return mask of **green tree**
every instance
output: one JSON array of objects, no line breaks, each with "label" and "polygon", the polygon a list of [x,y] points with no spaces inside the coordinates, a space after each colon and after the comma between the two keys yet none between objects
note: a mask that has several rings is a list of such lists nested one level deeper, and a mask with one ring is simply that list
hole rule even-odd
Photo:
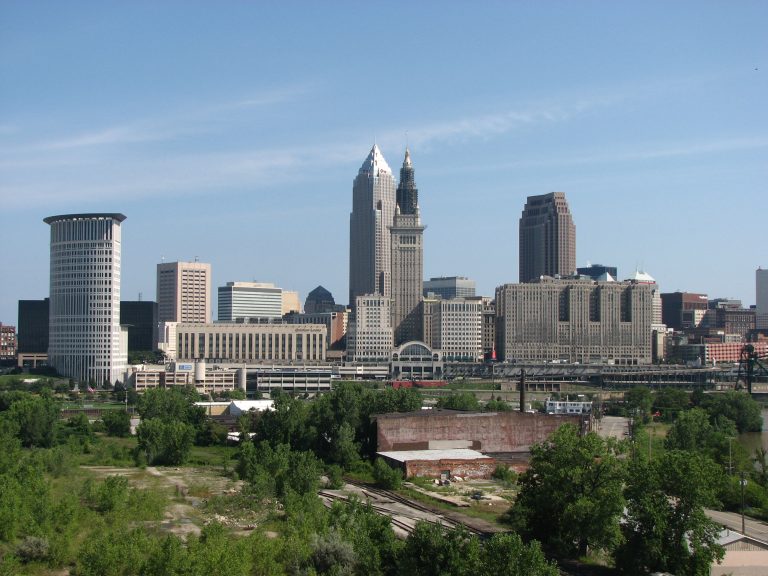
[{"label": "green tree", "polygon": [[438,408],[466,411],[475,411],[481,409],[478,401],[474,394],[470,392],[459,392],[438,399],[436,406]]},{"label": "green tree", "polygon": [[148,420],[143,420],[137,428],[137,449],[145,456],[148,463],[166,465],[178,465],[185,462],[191,449],[196,432],[192,426],[181,421],[164,421],[159,418],[152,418]]},{"label": "green tree", "polygon": [[564,555],[585,555],[589,548],[612,550],[620,541],[619,521],[624,505],[622,489],[626,469],[619,457],[619,446],[615,441],[602,439],[593,432],[582,436],[573,425],[563,425],[547,441],[533,446],[531,452],[530,467],[519,479],[520,492],[516,502],[504,518],[523,536],[538,540]]},{"label": "green tree", "polygon": [[402,474],[401,470],[390,467],[384,460],[383,458],[377,458],[374,463],[373,474],[376,485],[384,489],[393,490],[400,488],[402,481]]},{"label": "green tree", "polygon": [[660,413],[661,420],[665,422],[670,422],[674,421],[679,413],[688,409],[690,404],[689,394],[686,391],[675,388],[670,387],[659,390],[654,396],[653,410]]},{"label": "green tree", "polygon": [[721,394],[707,394],[701,405],[708,413],[711,419],[721,416],[726,417],[734,422],[739,433],[750,432],[760,432],[762,427],[761,405],[746,393],[731,390]]},{"label": "green tree", "polygon": [[495,534],[482,548],[482,568],[479,573],[482,576],[558,576],[560,573],[556,565],[547,561],[538,542],[534,541],[526,545],[516,533]]},{"label": "green tree", "polygon": [[105,410],[102,414],[102,419],[108,436],[122,437],[126,437],[130,435],[130,415],[123,410]]},{"label": "green tree", "polygon": [[8,396],[9,404],[3,415],[25,447],[49,447],[54,444],[56,437],[56,425],[58,420],[59,410],[50,394],[33,395],[26,393]]},{"label": "green tree", "polygon": [[627,391],[624,396],[628,410],[628,414],[634,417],[639,417],[643,423],[649,423],[651,416],[651,412],[653,400],[650,390],[646,387],[640,386],[636,386]]},{"label": "green tree", "polygon": [[477,538],[471,536],[463,529],[449,530],[438,524],[432,524],[421,522],[416,525],[414,532],[409,536],[401,553],[400,560],[400,573],[418,576],[468,576],[478,574],[482,565],[481,548]]},{"label": "green tree", "polygon": [[624,527],[625,542],[617,551],[615,558],[616,564],[624,574],[638,575],[658,571],[669,572],[683,576],[706,576],[712,563],[723,557],[723,548],[716,543],[721,529],[704,514],[704,507],[716,505],[716,492],[721,482],[721,469],[703,454],[672,449],[652,461],[639,458],[631,465],[626,489],[627,507]]}]

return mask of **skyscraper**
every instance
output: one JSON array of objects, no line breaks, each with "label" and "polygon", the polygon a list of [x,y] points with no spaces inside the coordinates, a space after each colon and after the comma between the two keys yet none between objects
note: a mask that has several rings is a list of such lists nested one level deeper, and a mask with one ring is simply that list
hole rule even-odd
[{"label": "skyscraper", "polygon": [[397,189],[397,206],[393,224],[390,229],[391,233],[392,321],[395,347],[410,340],[422,340],[421,302],[423,287],[423,232],[425,227],[421,225],[418,201],[418,190],[415,185],[414,172],[409,150],[406,149],[404,161],[400,173],[400,183]]},{"label": "skyscraper", "polygon": [[353,184],[353,207],[350,216],[349,302],[353,307],[358,296],[370,294],[378,294],[389,297],[391,293],[391,239],[390,228],[393,224],[396,202],[395,183],[391,170],[378,147],[374,145],[358,172]]},{"label": "skyscraper", "polygon": [[283,297],[283,290],[271,283],[239,282],[228,282],[226,286],[218,287],[218,313],[217,318],[219,322],[231,322],[241,318],[271,318],[276,319],[282,317]]},{"label": "skyscraper", "polygon": [[547,194],[528,197],[519,222],[519,282],[529,282],[537,279],[541,276],[570,275],[576,271],[576,243],[575,226],[564,193],[554,192]]},{"label": "skyscraper", "polygon": [[157,264],[157,288],[158,322],[194,322],[211,323],[211,267],[210,263],[190,262],[171,262]]},{"label": "skyscraper", "polygon": [[122,379],[127,361],[127,345],[120,327],[121,225],[126,217],[121,213],[91,213],[53,216],[43,219],[50,227],[50,292],[48,361],[61,375],[101,385]]}]

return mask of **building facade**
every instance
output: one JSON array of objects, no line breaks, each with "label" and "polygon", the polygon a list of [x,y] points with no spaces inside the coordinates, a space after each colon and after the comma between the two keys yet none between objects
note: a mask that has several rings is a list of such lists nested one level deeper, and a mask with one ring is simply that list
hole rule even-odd
[{"label": "building facade", "polygon": [[460,298],[448,300],[439,299],[431,305],[431,342],[427,343],[430,347],[441,351],[443,358],[446,362],[477,362],[483,358],[482,320],[484,304],[481,297],[474,298]]},{"label": "building facade", "polygon": [[756,328],[762,330],[768,330],[768,269],[757,268],[756,273]]},{"label": "building facade", "polygon": [[496,289],[497,331],[497,350],[503,360],[529,362],[608,363],[624,365],[650,364],[652,360],[652,319],[653,313],[652,290],[649,285],[630,282],[598,282],[576,279],[556,279],[545,277],[535,282],[520,284],[506,284]]},{"label": "building facade", "polygon": [[390,228],[393,224],[396,204],[396,193],[395,182],[391,170],[378,147],[374,145],[358,172],[353,184],[353,206],[350,218],[349,304],[353,307],[358,296],[373,294],[391,297],[391,241]]},{"label": "building facade", "polygon": [[100,386],[117,381],[123,377],[127,362],[127,342],[122,342],[123,335],[120,326],[121,242],[121,224],[125,219],[125,215],[114,213],[91,213],[51,216],[43,220],[50,225],[50,289],[48,361],[61,375]]},{"label": "building facade", "polygon": [[16,328],[17,327],[0,323],[0,361],[9,362],[16,362],[17,350],[17,339]]},{"label": "building facade", "polygon": [[240,323],[180,323],[176,325],[176,359],[181,362],[200,360],[210,363],[220,363],[231,362],[252,364],[257,363],[290,362],[299,364],[324,362],[326,350],[326,328],[322,325],[261,324]]},{"label": "building facade", "polygon": [[377,294],[360,296],[356,297],[354,319],[350,321],[347,337],[347,356],[349,360],[356,362],[388,362],[394,345],[393,332],[391,325],[391,299]]},{"label": "building facade", "polygon": [[281,311],[283,315],[291,313],[301,313],[301,305],[298,291],[292,291],[282,290],[282,306]]},{"label": "building facade", "polygon": [[156,302],[148,301],[122,301],[120,308],[120,324],[127,327],[128,337],[128,351],[153,351],[157,349],[158,339],[158,307]]},{"label": "building facade", "polygon": [[49,338],[49,312],[50,302],[48,297],[42,300],[19,300],[18,307],[18,353],[47,354]]},{"label": "building facade", "polygon": [[547,194],[528,197],[519,222],[519,282],[530,282],[542,276],[565,276],[574,274],[576,270],[576,236],[575,227],[564,192],[554,192]]},{"label": "building facade", "polygon": [[405,342],[423,339],[421,303],[423,286],[423,234],[425,227],[421,225],[418,201],[418,190],[415,185],[414,172],[409,150],[406,149],[404,161],[400,171],[400,181],[397,191],[397,206],[393,224],[390,229],[391,235],[392,323],[395,346]]},{"label": "building facade", "polygon": [[304,308],[304,312],[308,314],[333,312],[338,310],[339,307],[336,305],[335,300],[331,292],[326,289],[322,286],[318,286],[310,292],[305,300]]},{"label": "building facade", "polygon": [[285,316],[285,321],[290,324],[314,324],[326,326],[327,336],[326,346],[328,350],[333,349],[338,349],[342,343],[347,331],[348,319],[349,315],[347,311],[337,311],[333,312],[303,313],[292,313]]},{"label": "building facade", "polygon": [[458,276],[450,277],[433,277],[423,283],[423,294],[425,298],[431,295],[445,299],[462,298],[468,298],[476,296],[476,282],[466,277]]},{"label": "building facade", "polygon": [[708,300],[707,295],[703,294],[682,292],[676,292],[672,293],[663,293],[660,295],[662,303],[662,322],[668,327],[678,331],[695,329],[701,327],[708,308]]},{"label": "building facade", "polygon": [[157,265],[157,288],[158,322],[196,322],[207,323],[211,322],[211,266],[208,262],[180,262],[161,263]]},{"label": "building facade", "polygon": [[283,290],[270,283],[240,282],[228,282],[226,286],[218,287],[218,310],[217,321],[222,322],[233,322],[240,318],[281,318],[283,314]]},{"label": "building facade", "polygon": [[593,280],[607,280],[606,274],[615,280],[618,279],[617,267],[613,266],[607,266],[600,264],[591,264],[585,267],[580,267],[576,269],[577,275],[590,277]]}]

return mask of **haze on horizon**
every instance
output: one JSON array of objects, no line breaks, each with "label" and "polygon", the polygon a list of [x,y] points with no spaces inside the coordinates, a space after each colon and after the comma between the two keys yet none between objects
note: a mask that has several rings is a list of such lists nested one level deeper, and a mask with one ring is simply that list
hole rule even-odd
[{"label": "haze on horizon", "polygon": [[197,258],[212,264],[214,289],[230,281],[266,281],[300,293],[301,299],[321,283],[343,304],[348,290],[349,226],[353,179],[375,140],[396,172],[408,144],[412,154],[425,234],[425,277],[462,274],[477,281],[478,293],[490,296],[501,283],[518,281],[518,220],[527,196],[565,191],[576,226],[578,266],[590,262],[618,266],[620,279],[641,268],[656,278],[663,292],[685,290],[755,303],[755,268],[768,266],[763,243],[768,202],[768,57],[768,3],[748,0],[732,3],[701,1],[625,3],[583,2],[443,3],[272,3],[140,2],[124,4],[5,1],[0,6],[0,228],[3,272],[0,284],[0,322],[16,325],[17,301],[48,296],[49,231],[44,216],[82,212],[123,212],[123,300],[154,299],[156,263]]}]

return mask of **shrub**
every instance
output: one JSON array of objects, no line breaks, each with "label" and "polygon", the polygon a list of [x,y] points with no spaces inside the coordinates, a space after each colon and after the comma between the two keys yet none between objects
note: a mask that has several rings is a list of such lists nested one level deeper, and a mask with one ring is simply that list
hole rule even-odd
[{"label": "shrub", "polygon": [[122,410],[106,410],[102,415],[102,420],[108,436],[125,437],[130,435],[130,415],[126,412]]},{"label": "shrub", "polygon": [[517,479],[517,473],[510,468],[502,464],[498,464],[495,468],[492,474],[492,478],[499,480],[507,484],[512,484],[516,483]]},{"label": "shrub", "polygon": [[400,488],[402,481],[402,472],[398,469],[391,468],[382,458],[377,458],[374,464],[373,471],[374,480],[376,485],[382,488],[392,490]]},{"label": "shrub", "polygon": [[26,563],[36,561],[42,561],[47,559],[49,555],[50,549],[49,543],[47,539],[33,536],[27,536],[16,546],[16,554],[22,562]]}]

